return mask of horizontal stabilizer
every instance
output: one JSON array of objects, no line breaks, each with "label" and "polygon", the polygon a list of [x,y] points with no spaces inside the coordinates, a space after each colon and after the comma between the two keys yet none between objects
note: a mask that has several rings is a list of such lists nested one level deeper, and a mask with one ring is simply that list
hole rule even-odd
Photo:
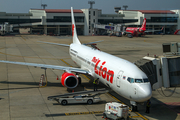
[{"label": "horizontal stabilizer", "polygon": [[38,42],[45,43],[49,44],[62,46],[69,47],[71,45],[65,44],[61,44],[48,42],[36,41]]},{"label": "horizontal stabilizer", "polygon": [[82,44],[84,45],[92,45],[96,43],[98,43],[103,41],[105,40],[100,40],[102,41],[98,41],[87,43]]}]

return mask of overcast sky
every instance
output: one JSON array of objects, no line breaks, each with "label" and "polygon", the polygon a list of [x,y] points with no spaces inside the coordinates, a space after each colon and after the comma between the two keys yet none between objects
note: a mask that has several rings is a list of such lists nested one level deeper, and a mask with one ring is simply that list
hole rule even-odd
[{"label": "overcast sky", "polygon": [[[47,9],[70,9],[71,5],[74,9],[80,9],[89,8],[90,6],[87,2],[91,0],[0,0],[0,12],[15,13],[28,13],[30,8],[40,9],[41,7],[41,1],[43,4],[47,4],[46,10]],[[133,10],[165,10],[180,9],[180,0],[94,0],[95,2],[95,3],[92,8],[101,9],[104,14],[108,14],[109,13],[114,14],[114,7],[121,7],[124,5],[128,5],[128,8],[126,9]]]}]

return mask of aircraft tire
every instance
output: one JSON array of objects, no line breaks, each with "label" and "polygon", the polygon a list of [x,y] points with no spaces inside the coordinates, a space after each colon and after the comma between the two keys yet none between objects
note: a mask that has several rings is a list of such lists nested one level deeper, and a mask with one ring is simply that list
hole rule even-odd
[{"label": "aircraft tire", "polygon": [[105,113],[103,113],[104,120],[105,119],[107,119],[107,117]]},{"label": "aircraft tire", "polygon": [[131,111],[134,111],[135,110],[135,106],[131,105]]},{"label": "aircraft tire", "polygon": [[126,35],[130,38],[134,37],[130,34]]},{"label": "aircraft tire", "polygon": [[138,110],[137,111],[137,106],[131,105],[131,108],[132,112],[137,112]]},{"label": "aircraft tire", "polygon": [[91,99],[90,98],[87,102],[87,104],[91,105],[92,103],[93,105],[93,100]]},{"label": "aircraft tire", "polygon": [[67,105],[67,100],[62,100],[61,103],[63,105]]}]

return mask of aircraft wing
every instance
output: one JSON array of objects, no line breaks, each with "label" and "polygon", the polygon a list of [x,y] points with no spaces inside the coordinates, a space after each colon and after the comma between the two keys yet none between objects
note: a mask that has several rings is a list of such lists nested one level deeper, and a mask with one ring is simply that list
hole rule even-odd
[{"label": "aircraft wing", "polygon": [[143,31],[147,33],[148,32],[152,32],[159,31],[163,31],[161,30],[145,30],[147,31]]},{"label": "aircraft wing", "polygon": [[157,30],[147,30],[144,32],[152,32],[159,31],[163,31],[164,27],[161,28],[163,29]]},{"label": "aircraft wing", "polygon": [[15,64],[22,65],[31,66],[43,68],[48,68],[60,70],[65,70],[67,72],[74,72],[84,74],[89,74],[90,75],[89,71],[78,68],[70,67],[63,66],[51,65],[44,64],[30,63],[22,62],[8,61],[0,60],[1,63],[6,63]]},{"label": "aircraft wing", "polygon": [[133,34],[131,32],[123,31],[119,31],[119,32],[129,34]]}]

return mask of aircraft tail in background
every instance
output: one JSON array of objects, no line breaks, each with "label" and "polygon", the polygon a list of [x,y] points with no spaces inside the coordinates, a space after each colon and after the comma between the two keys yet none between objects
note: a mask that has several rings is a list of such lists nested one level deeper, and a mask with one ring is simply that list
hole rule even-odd
[{"label": "aircraft tail in background", "polygon": [[142,23],[141,29],[145,31],[146,29],[146,18],[144,18],[143,25]]}]

